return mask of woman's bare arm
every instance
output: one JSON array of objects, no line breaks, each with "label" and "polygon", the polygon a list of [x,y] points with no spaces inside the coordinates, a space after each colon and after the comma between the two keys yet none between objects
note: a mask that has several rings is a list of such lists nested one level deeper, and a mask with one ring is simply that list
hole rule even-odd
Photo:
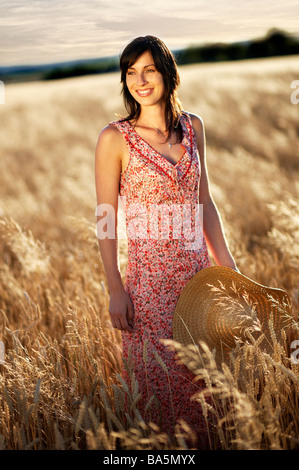
[{"label": "woman's bare arm", "polygon": [[223,229],[220,215],[210,192],[208,175],[206,161],[206,148],[204,124],[201,118],[197,115],[191,114],[193,128],[196,136],[198,151],[199,151],[201,167],[201,176],[199,192],[199,203],[203,205],[203,229],[205,238],[210,251],[217,264],[218,265],[230,267],[237,270],[236,265],[227,243]]},{"label": "woman's bare arm", "polygon": [[[132,332],[133,312],[133,307],[129,296],[125,290],[123,285],[119,268],[118,257],[117,224],[117,217],[119,185],[124,147],[124,141],[119,131],[111,125],[103,129],[99,136],[95,153],[95,179],[97,198],[97,203],[98,215],[97,217],[98,225],[104,216],[115,236],[112,238],[101,238],[101,234],[98,232],[98,239],[100,251],[106,275],[110,297],[109,311],[113,327]],[[102,210],[103,207],[108,208],[108,212]]]}]

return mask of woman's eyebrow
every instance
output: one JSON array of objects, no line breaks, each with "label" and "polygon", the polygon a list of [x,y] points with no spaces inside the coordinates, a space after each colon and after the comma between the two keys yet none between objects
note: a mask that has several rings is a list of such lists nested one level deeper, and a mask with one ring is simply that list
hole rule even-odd
[{"label": "woman's eyebrow", "polygon": [[[153,66],[155,67],[155,64],[148,64],[150,65],[146,65],[142,68],[145,68]],[[131,69],[135,70],[136,69],[132,66],[130,66],[129,65],[128,70]]]}]

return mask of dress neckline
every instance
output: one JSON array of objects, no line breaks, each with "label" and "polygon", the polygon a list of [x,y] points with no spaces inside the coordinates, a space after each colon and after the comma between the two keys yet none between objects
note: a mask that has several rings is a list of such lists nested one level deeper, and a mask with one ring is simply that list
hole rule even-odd
[{"label": "dress neckline", "polygon": [[187,153],[187,149],[185,144],[184,146],[184,141],[186,138],[186,132],[185,127],[182,123],[182,117],[181,115],[180,122],[182,126],[183,133],[183,137],[181,143],[183,146],[185,150],[179,159],[176,163],[173,163],[164,156],[159,152],[150,144],[142,137],[140,135],[129,121],[126,121],[131,131],[138,139],[148,146],[150,150],[151,150],[161,159],[167,164],[169,164],[172,168],[176,168],[181,162],[185,157]]}]

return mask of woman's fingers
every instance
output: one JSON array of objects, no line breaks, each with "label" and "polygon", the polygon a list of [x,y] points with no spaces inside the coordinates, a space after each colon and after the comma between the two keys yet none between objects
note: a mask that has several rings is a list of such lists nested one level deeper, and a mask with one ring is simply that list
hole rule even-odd
[{"label": "woman's fingers", "polygon": [[129,306],[127,312],[123,313],[116,313],[110,312],[110,315],[112,326],[117,329],[126,331],[131,332],[133,331],[133,320],[134,316],[133,311],[133,306]]},{"label": "woman's fingers", "polygon": [[131,326],[128,323],[127,315],[122,315],[120,319],[121,327],[120,329],[126,331],[131,332],[133,331]]},{"label": "woman's fingers", "polygon": [[120,324],[118,320],[118,318],[115,314],[111,313],[110,314],[111,321],[113,328],[118,329],[120,328]]},{"label": "woman's fingers", "polygon": [[128,323],[129,327],[133,330],[134,318],[134,310],[133,305],[131,301],[129,301],[128,305],[128,309],[127,313]]},{"label": "woman's fingers", "polygon": [[128,321],[127,316],[126,314],[120,314],[120,315],[115,318],[114,317],[114,322],[112,322],[113,326],[118,329],[122,331],[126,331],[131,332],[133,331],[131,323]]}]

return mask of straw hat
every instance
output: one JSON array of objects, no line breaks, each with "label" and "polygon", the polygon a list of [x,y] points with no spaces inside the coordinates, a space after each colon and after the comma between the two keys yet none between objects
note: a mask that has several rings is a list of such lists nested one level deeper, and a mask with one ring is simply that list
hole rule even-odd
[{"label": "straw hat", "polygon": [[282,329],[287,323],[291,304],[288,294],[283,290],[264,286],[253,281],[247,277],[230,268],[218,266],[212,266],[204,269],[196,273],[186,285],[182,291],[177,303],[173,319],[173,339],[184,345],[197,344],[201,341],[205,342],[211,351],[215,352],[216,362],[228,361],[229,353],[238,343],[244,343],[248,338],[248,330],[256,340],[261,334],[265,335],[260,346],[271,353],[271,323],[278,341]]}]

